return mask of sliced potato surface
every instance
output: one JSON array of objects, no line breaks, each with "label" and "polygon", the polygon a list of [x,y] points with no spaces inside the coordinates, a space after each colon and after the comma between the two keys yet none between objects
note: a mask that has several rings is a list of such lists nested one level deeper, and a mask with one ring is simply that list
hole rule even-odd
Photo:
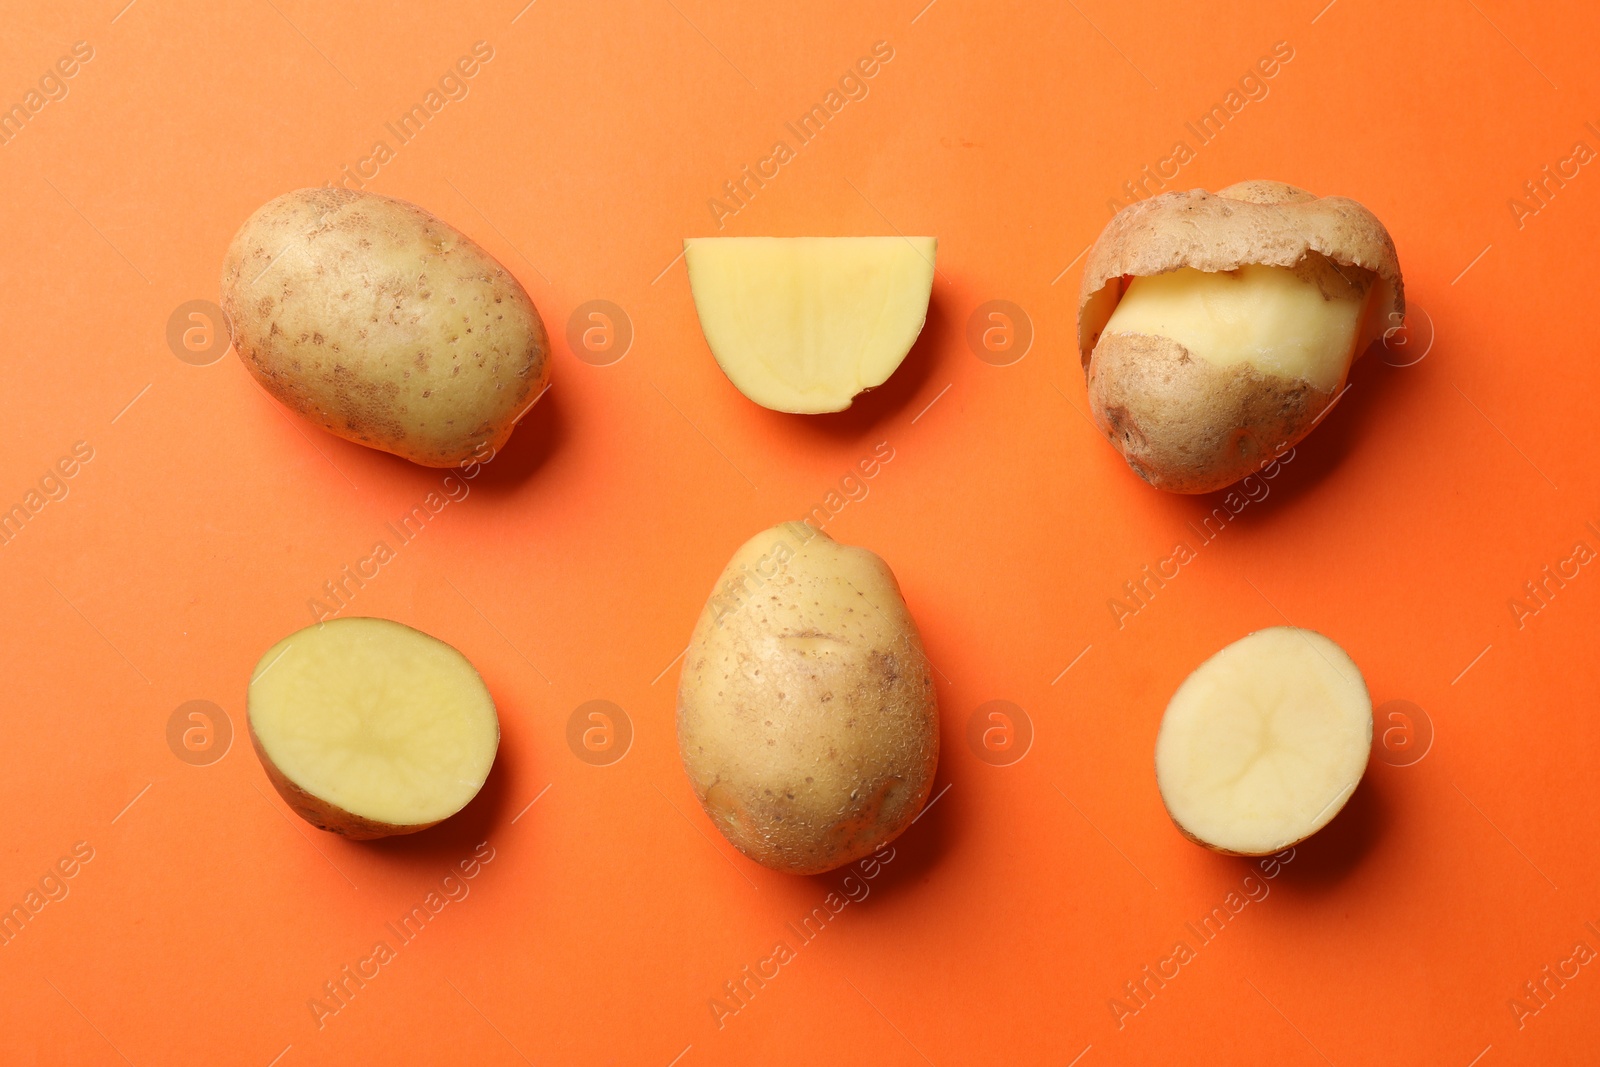
[{"label": "sliced potato surface", "polygon": [[274,786],[295,811],[318,827],[360,839],[425,830],[460,810],[477,794],[487,777],[499,744],[499,725],[492,698],[477,671],[460,652],[440,640],[391,620],[343,617],[294,632],[267,651],[255,669],[249,689],[248,714],[252,740]]},{"label": "sliced potato surface", "polygon": [[1340,811],[1364,774],[1372,738],[1372,704],[1359,669],[1340,647],[1319,633],[1292,627],[1274,627],[1250,634],[1223,649],[1195,670],[1176,691],[1162,720],[1156,747],[1157,782],[1164,804],[1180,831],[1200,844],[1231,854],[1266,855],[1298,843],[1322,827]]},{"label": "sliced potato surface", "polygon": [[761,237],[693,238],[686,240],[686,261],[698,316],[711,351],[729,380],[748,398],[769,409],[802,414],[846,410],[855,395],[885,382],[908,354],[925,322],[934,273],[935,237],[886,237],[784,238]]}]

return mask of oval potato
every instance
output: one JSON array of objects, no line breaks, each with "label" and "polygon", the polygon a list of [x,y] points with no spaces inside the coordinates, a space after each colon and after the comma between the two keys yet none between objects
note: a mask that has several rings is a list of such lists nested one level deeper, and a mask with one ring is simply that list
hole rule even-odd
[{"label": "oval potato", "polygon": [[257,381],[284,405],[340,437],[434,467],[453,467],[501,449],[521,416],[548,385],[550,367],[548,339],[538,312],[522,286],[486,251],[453,227],[410,202],[330,187],[289,192],[264,205],[245,222],[227,250],[222,275],[222,306],[230,321],[234,350]]},{"label": "oval potato", "polygon": [[821,873],[854,861],[900,834],[920,812],[933,782],[939,751],[938,714],[930,664],[893,574],[881,558],[864,548],[843,545],[797,521],[762,532],[741,547],[725,569],[695,627],[680,680],[677,721],[680,754],[698,799],[723,835],[750,858],[774,870],[802,874]]}]

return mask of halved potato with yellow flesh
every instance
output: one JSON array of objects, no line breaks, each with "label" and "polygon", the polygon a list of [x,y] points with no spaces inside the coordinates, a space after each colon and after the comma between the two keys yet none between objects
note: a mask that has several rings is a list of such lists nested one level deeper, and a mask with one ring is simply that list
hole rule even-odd
[{"label": "halved potato with yellow flesh", "polygon": [[731,382],[748,398],[768,409],[794,413],[819,413],[846,410],[855,395],[884,383],[906,357],[925,323],[934,273],[936,237],[888,237],[780,238],[766,237],[687,238],[686,261],[699,320],[714,357]]},{"label": "halved potato with yellow flesh", "polygon": [[1196,669],[1175,692],[1162,719],[1155,751],[1157,785],[1170,817],[1185,836],[1221,853],[1266,856],[1298,843],[1325,825],[1342,809],[1364,774],[1371,746],[1373,721],[1370,697],[1360,670],[1338,644],[1314,631],[1280,625],[1252,633],[1221,650]]},{"label": "halved potato with yellow flesh", "polygon": [[399,623],[379,618],[343,618],[316,624],[289,635],[266,652],[253,673],[246,704],[252,742],[272,784],[295,812],[317,827],[359,840],[421,831],[460,811],[479,792],[493,763],[499,742],[499,724],[492,697],[472,664],[451,645]]}]

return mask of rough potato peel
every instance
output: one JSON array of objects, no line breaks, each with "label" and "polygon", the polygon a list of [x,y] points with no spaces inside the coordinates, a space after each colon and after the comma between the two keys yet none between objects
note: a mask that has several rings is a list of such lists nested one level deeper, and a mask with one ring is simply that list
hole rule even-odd
[{"label": "rough potato peel", "polygon": [[803,874],[822,873],[864,857],[905,830],[922,809],[933,783],[939,752],[938,712],[932,673],[921,640],[892,573],[882,559],[864,548],[842,545],[804,523],[787,523],[754,536],[734,554],[699,618],[686,654],[679,688],[677,722],[680,755],[697,797],[719,831],[748,857],[774,870]]},{"label": "rough potato peel", "polygon": [[521,284],[492,257],[463,233],[412,203],[330,187],[289,192],[264,205],[245,222],[227,250],[222,275],[222,306],[230,321],[234,350],[260,385],[290,409],[338,436],[432,467],[453,467],[468,461],[485,446],[498,451],[550,380],[549,344],[541,318]]}]

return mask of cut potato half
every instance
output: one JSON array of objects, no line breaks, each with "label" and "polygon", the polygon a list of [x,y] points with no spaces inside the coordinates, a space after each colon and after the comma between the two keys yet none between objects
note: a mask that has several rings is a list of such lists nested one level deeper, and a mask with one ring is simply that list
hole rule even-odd
[{"label": "cut potato half", "polygon": [[1155,753],[1158,788],[1170,816],[1186,837],[1222,853],[1264,856],[1292,846],[1320,829],[1341,810],[1364,774],[1372,740],[1372,708],[1360,670],[1338,645],[1315,631],[1276,626],[1250,634],[1223,649],[1197,668],[1176,691],[1161,722]]},{"label": "cut potato half", "polygon": [[745,396],[766,408],[790,413],[822,413],[847,409],[856,395],[884,383],[906,357],[925,323],[934,273],[936,237],[888,237],[783,238],[763,237],[691,238],[684,242],[690,283],[703,333],[722,371]]},{"label": "cut potato half", "polygon": [[267,651],[254,670],[247,699],[251,739],[271,782],[290,807],[314,826],[352,838],[367,839],[421,831],[460,811],[478,792],[489,774],[499,743],[499,723],[491,696],[471,662],[449,644],[399,623],[377,618],[341,618],[292,633]]}]

